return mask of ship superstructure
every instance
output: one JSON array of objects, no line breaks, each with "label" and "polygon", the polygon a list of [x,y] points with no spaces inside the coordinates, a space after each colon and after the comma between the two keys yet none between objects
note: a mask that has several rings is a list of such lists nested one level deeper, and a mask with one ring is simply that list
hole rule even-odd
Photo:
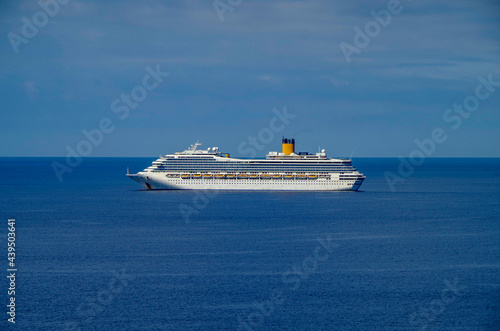
[{"label": "ship superstructure", "polygon": [[328,158],[324,149],[312,155],[306,152],[295,153],[295,139],[282,138],[282,152],[269,152],[265,159],[247,159],[231,158],[229,154],[219,152],[218,146],[204,150],[197,148],[201,145],[198,141],[185,151],[163,156],[153,162],[151,166],[136,174],[126,174],[131,178],[148,189],[215,189],[238,190],[314,190],[337,191],[344,190],[357,191],[366,177],[353,167],[351,159]]}]

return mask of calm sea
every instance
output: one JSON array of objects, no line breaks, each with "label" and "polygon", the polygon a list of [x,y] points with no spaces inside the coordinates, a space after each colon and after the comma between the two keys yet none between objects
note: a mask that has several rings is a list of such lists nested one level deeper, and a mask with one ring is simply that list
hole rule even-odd
[{"label": "calm sea", "polygon": [[150,165],[152,158],[89,158],[58,182],[50,163],[58,158],[0,158],[0,222],[4,222],[0,247],[4,255],[2,272],[3,318],[1,330],[9,326],[7,320],[7,218],[16,218],[16,328],[22,330],[210,330],[229,329],[252,330],[468,330],[500,330],[500,159],[429,159],[392,192],[383,177],[386,170],[397,173],[398,159],[354,159],[354,165],[368,177],[359,192],[249,192],[145,191],[125,176],[127,166],[134,173]]}]

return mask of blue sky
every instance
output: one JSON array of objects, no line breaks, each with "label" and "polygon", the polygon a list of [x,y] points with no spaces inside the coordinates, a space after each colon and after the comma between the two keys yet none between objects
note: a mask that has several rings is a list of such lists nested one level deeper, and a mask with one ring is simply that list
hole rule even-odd
[{"label": "blue sky", "polygon": [[[456,129],[442,118],[448,109],[474,95],[479,75],[500,83],[500,2],[490,0],[400,1],[399,14],[391,14],[390,24],[372,33],[369,44],[351,57],[349,64],[339,45],[343,42],[354,46],[355,26],[363,30],[374,19],[370,12],[386,10],[390,1],[292,1],[288,0],[234,1],[221,20],[211,1],[69,1],[44,23],[42,19],[36,35],[17,45],[17,54],[9,36],[23,36],[23,16],[30,21],[42,10],[37,1],[3,1],[0,5],[0,87],[1,91],[0,106],[0,156],[65,156],[67,146],[74,148],[85,138],[81,131],[97,129],[102,118],[109,118],[115,129],[94,146],[89,156],[154,156],[181,150],[198,139],[207,147],[215,145],[237,157],[240,144],[269,126],[275,108],[296,115],[259,153],[280,149],[280,136],[296,137],[298,150],[316,151],[319,144],[332,156],[385,157],[408,156],[416,147],[414,140],[430,138],[434,128],[442,128],[449,138],[430,156],[441,157],[500,157],[500,87],[496,88]],[[170,73],[122,120],[111,108],[112,101],[142,85],[148,67]]]}]

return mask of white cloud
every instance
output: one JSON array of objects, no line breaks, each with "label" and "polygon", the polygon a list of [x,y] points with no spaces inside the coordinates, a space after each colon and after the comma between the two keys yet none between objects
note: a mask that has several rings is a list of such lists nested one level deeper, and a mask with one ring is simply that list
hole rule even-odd
[{"label": "white cloud", "polygon": [[32,102],[33,101],[37,99],[39,94],[39,90],[36,83],[32,81],[26,81],[24,84],[24,89],[25,93],[29,98]]},{"label": "white cloud", "polygon": [[261,78],[260,79],[267,82],[274,84],[276,84],[280,82],[275,78],[269,75],[263,75],[259,77]]}]

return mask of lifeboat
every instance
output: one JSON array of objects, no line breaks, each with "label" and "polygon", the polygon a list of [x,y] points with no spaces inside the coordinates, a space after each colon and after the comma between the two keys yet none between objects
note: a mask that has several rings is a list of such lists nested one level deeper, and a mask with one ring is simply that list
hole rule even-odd
[{"label": "lifeboat", "polygon": [[234,174],[227,174],[226,177],[228,179],[235,179],[236,177],[236,175]]},{"label": "lifeboat", "polygon": [[226,175],[224,174],[216,174],[216,178],[219,179],[224,179]]},{"label": "lifeboat", "polygon": [[199,179],[203,176],[200,174],[193,174],[192,178],[193,177],[195,179]]},{"label": "lifeboat", "polygon": [[213,177],[213,175],[211,174],[204,174],[203,177],[205,179],[212,179]]},{"label": "lifeboat", "polygon": [[318,175],[308,175],[308,178],[311,179],[317,179],[318,177]]},{"label": "lifeboat", "polygon": [[275,174],[271,177],[274,179],[281,179],[282,177],[283,176],[279,174]]},{"label": "lifeboat", "polygon": [[290,180],[290,179],[294,179],[294,176],[292,175],[285,175],[284,178]]},{"label": "lifeboat", "polygon": [[298,180],[299,179],[307,179],[307,176],[302,174],[303,175],[298,175],[296,176]]},{"label": "lifeboat", "polygon": [[267,174],[263,174],[259,177],[261,177],[261,179],[270,179],[271,177],[271,175]]},{"label": "lifeboat", "polygon": [[181,177],[183,179],[189,179],[190,177],[190,175],[188,174],[182,174]]},{"label": "lifeboat", "polygon": [[239,173],[241,174],[238,174],[238,178],[241,179],[246,179],[248,178],[248,174],[243,173]]},{"label": "lifeboat", "polygon": [[259,179],[259,175],[255,174],[251,174],[250,177],[250,179]]}]

